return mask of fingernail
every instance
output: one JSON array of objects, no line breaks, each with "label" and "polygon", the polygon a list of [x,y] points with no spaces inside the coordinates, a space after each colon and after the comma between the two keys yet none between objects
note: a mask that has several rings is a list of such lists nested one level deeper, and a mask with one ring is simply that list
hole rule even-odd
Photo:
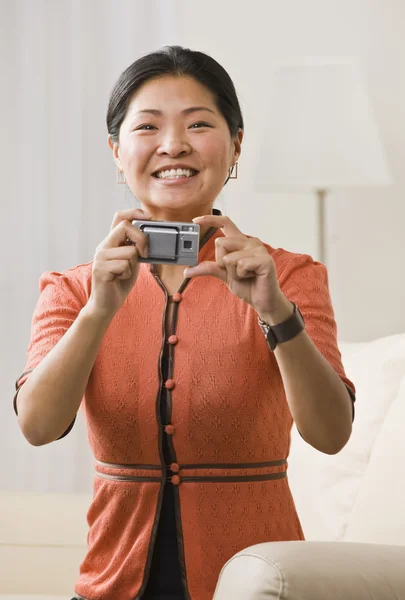
[{"label": "fingernail", "polygon": [[198,216],[200,217],[193,218],[192,221],[195,222],[195,221],[203,219],[203,216]]}]

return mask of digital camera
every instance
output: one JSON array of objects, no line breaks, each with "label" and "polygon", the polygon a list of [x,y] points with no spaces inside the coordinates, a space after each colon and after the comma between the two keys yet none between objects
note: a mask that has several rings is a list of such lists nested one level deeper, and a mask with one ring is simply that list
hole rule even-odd
[{"label": "digital camera", "polygon": [[133,220],[132,224],[139,228],[148,238],[148,258],[144,258],[138,255],[139,262],[157,264],[172,264],[194,266],[198,264],[200,228],[199,224],[180,222],[141,220]]}]

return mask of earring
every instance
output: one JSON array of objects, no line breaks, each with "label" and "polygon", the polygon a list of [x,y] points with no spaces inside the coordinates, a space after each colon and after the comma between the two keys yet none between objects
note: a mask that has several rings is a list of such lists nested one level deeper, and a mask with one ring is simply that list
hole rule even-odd
[{"label": "earring", "polygon": [[117,183],[120,184],[125,184],[126,182],[126,180],[124,172],[117,168],[116,171],[116,175]]},{"label": "earring", "polygon": [[238,162],[236,162],[229,170],[229,176],[228,174],[229,179],[238,179]]}]

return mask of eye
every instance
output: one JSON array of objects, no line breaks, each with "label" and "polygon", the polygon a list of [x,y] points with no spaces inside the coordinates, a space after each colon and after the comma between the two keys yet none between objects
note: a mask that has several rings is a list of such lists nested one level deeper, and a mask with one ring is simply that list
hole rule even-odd
[{"label": "eye", "polygon": [[[205,122],[197,122],[190,126],[190,128],[210,127],[212,126]],[[195,127],[198,126],[200,127]]]},{"label": "eye", "polygon": [[155,128],[153,125],[149,124],[145,124],[136,128],[135,130],[144,130],[149,131]]}]

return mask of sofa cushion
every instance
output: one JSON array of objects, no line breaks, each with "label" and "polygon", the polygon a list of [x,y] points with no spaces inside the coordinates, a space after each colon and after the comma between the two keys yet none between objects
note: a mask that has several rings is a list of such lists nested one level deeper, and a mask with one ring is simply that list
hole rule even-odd
[{"label": "sofa cushion", "polygon": [[405,374],[404,376],[399,391],[389,410],[374,444],[368,465],[365,473],[351,513],[344,537],[348,541],[370,542],[405,545],[405,478],[404,474],[405,456],[404,430],[405,418]]},{"label": "sofa cushion", "polygon": [[[401,381],[405,375],[405,334],[400,334],[364,343],[339,343],[343,362],[347,375],[353,382],[356,387],[356,416],[350,441],[338,455],[329,456],[314,449],[301,439],[297,431],[293,429],[291,452],[289,462],[289,480],[306,539],[313,540],[344,540],[345,531],[360,492],[365,482],[365,477],[376,440],[383,431],[384,421],[398,393]],[[390,527],[395,527],[398,514],[394,512],[395,502],[387,504],[386,508],[377,518],[391,521]],[[388,452],[385,456],[387,465],[393,458]],[[367,518],[371,520],[376,517],[367,512]],[[375,541],[380,542],[382,537],[378,534]],[[384,453],[385,446],[382,444],[380,452]]]}]

